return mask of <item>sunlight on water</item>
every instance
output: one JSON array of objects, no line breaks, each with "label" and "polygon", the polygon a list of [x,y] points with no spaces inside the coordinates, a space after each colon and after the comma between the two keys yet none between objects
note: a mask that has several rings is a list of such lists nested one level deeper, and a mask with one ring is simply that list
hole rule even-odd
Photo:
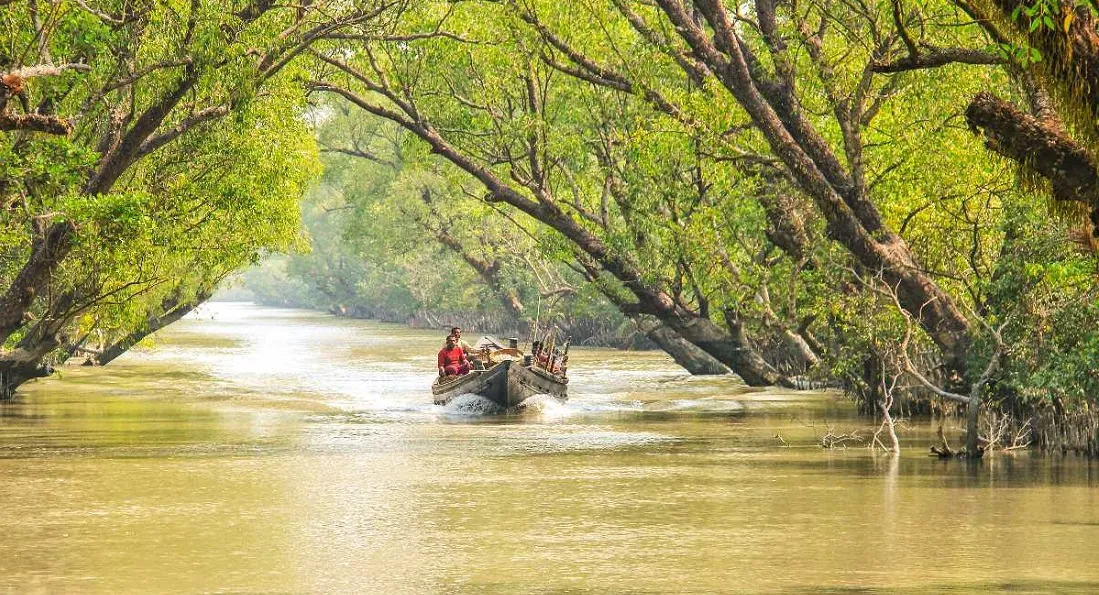
[{"label": "sunlight on water", "polygon": [[476,395],[463,395],[442,408],[433,404],[430,388],[445,330],[428,331],[291,310],[215,302],[103,369],[67,368],[60,377],[34,383],[13,402],[0,404],[0,593],[268,592],[421,594],[942,592],[946,591],[1099,592],[1099,569],[1094,562],[1099,531],[1099,464],[1071,458],[1048,459],[1020,452],[969,465],[926,457],[934,426],[910,420],[903,429],[904,456],[894,459],[859,446],[825,452],[817,444],[827,429],[872,434],[874,420],[857,418],[837,393],[750,389],[733,377],[690,377],[660,353],[576,348],[570,354],[569,401],[537,396],[510,412]]}]

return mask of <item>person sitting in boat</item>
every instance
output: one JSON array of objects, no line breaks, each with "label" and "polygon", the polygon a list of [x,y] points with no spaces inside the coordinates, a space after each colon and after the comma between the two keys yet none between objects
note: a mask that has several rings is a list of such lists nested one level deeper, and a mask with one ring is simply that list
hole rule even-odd
[{"label": "person sitting in boat", "polygon": [[458,376],[470,373],[470,363],[464,351],[457,346],[455,337],[451,335],[446,338],[446,345],[438,354],[438,367],[440,376]]},{"label": "person sitting in boat", "polygon": [[468,355],[474,353],[475,349],[461,338],[461,327],[452,327],[450,335],[455,338],[456,346],[462,349],[463,352]]},{"label": "person sitting in boat", "polygon": [[534,341],[532,344],[532,351],[534,356],[534,360],[536,364],[543,368],[546,368],[549,362],[549,355],[545,349],[542,341]]},{"label": "person sitting in boat", "polygon": [[560,353],[555,349],[552,355],[542,341],[534,341],[532,344],[532,350],[534,354],[533,361],[540,367],[553,374],[560,375],[562,372]]}]

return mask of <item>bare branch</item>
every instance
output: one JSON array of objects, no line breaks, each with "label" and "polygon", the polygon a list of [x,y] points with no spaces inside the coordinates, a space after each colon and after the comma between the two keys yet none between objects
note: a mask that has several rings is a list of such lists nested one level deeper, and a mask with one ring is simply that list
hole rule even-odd
[{"label": "bare branch", "polygon": [[321,153],[331,153],[340,154],[363,159],[377,163],[393,169],[397,169],[397,164],[368,151],[363,150],[356,147],[352,148],[324,146],[320,150]]},{"label": "bare branch", "polygon": [[896,73],[914,70],[935,68],[951,64],[984,65],[1005,65],[1008,61],[998,54],[981,50],[962,48],[939,48],[925,44],[921,44],[925,51],[917,54],[912,54],[891,62],[874,62],[871,67],[875,73]]},{"label": "bare branch", "polygon": [[40,132],[62,136],[66,136],[72,132],[72,126],[67,120],[54,116],[48,116],[37,114],[0,114],[0,130],[7,131],[20,130]]},{"label": "bare branch", "polygon": [[139,148],[136,154],[136,160],[144,157],[186,133],[189,130],[202,123],[223,117],[229,113],[232,108],[228,105],[220,105],[207,108],[194,113],[167,130],[149,137]]}]

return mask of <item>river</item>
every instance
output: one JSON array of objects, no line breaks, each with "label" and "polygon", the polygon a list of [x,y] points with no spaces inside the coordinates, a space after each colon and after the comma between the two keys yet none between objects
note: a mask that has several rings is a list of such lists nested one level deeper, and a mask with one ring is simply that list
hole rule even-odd
[{"label": "river", "polygon": [[910,423],[902,429],[903,456],[897,458],[859,446],[824,451],[817,443],[828,430],[871,435],[874,423],[853,415],[851,405],[835,393],[748,389],[733,378],[690,378],[661,353],[579,349],[570,354],[570,403],[536,402],[515,415],[496,415],[475,398],[441,408],[431,404],[430,385],[442,333],[302,311],[213,302],[104,369],[66,367],[58,377],[34,382],[0,410],[0,591],[15,593],[231,592],[236,593],[549,593],[926,592],[990,590],[1093,593],[1099,590],[1099,464],[1074,457],[1045,457],[1026,452],[999,454],[977,464],[926,457],[933,433],[929,423]]}]

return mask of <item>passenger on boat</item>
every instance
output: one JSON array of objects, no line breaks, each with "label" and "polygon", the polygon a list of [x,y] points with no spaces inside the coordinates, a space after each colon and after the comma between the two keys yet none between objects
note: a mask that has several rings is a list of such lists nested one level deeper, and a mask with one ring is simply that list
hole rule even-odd
[{"label": "passenger on boat", "polygon": [[545,347],[544,343],[540,341],[534,341],[532,344],[532,350],[534,354],[534,361],[539,366],[554,374],[560,374],[560,369],[556,360],[551,363],[551,355]]},{"label": "passenger on boat", "polygon": [[542,348],[542,342],[537,340],[532,342],[532,353],[535,362],[544,367],[544,365],[547,359]]},{"label": "passenger on boat", "polygon": [[438,361],[439,375],[443,376],[464,375],[469,373],[470,369],[470,364],[463,350],[457,346],[455,337],[452,335],[447,337],[446,341],[446,345],[438,354]]},{"label": "passenger on boat", "polygon": [[457,347],[461,348],[464,353],[468,355],[474,353],[475,349],[461,338],[461,327],[453,327],[451,330],[451,334],[455,339]]}]

